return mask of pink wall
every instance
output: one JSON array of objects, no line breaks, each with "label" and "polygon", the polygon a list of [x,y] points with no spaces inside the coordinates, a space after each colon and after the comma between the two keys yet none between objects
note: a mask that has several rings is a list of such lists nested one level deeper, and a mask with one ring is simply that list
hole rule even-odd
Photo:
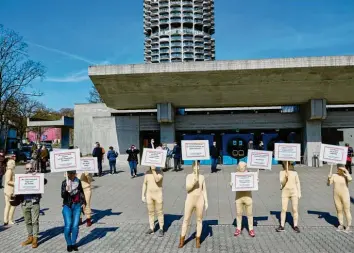
[{"label": "pink wall", "polygon": [[[53,141],[57,139],[61,139],[61,129],[59,128],[48,128],[43,132],[42,136],[45,135],[47,136],[46,141]],[[33,131],[29,131],[27,134],[27,138],[32,142],[36,142],[37,140],[37,133]],[[42,139],[41,140],[42,142]]]}]

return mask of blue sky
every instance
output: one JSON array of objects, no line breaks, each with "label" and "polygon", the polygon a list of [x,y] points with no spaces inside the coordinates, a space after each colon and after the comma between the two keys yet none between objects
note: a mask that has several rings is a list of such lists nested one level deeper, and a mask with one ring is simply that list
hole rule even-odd
[{"label": "blue sky", "polygon": [[[0,0],[0,23],[20,33],[29,44],[30,55],[32,59],[42,62],[47,68],[46,79],[42,82],[34,82],[34,88],[42,91],[45,95],[39,99],[51,108],[73,107],[75,103],[86,103],[91,83],[87,75],[88,66],[94,64],[120,64],[143,63],[143,37],[142,0],[74,0],[51,1],[45,0]],[[216,44],[216,60],[270,58],[329,55],[354,55],[354,0],[296,0],[291,1],[277,0],[215,0]]]}]

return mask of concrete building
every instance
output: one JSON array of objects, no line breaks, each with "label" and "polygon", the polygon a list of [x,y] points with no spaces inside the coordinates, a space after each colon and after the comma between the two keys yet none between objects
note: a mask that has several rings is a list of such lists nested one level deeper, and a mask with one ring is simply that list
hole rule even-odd
[{"label": "concrete building", "polygon": [[146,63],[201,61],[209,61],[215,59],[215,42],[212,36],[215,32],[214,23],[214,0],[144,0],[144,22],[145,48],[144,57]]},{"label": "concrete building", "polygon": [[[142,149],[150,138],[154,138],[159,142],[164,142],[170,145],[176,140],[199,138],[215,141],[221,150],[222,164],[234,164],[240,159],[246,159],[245,155],[239,157],[235,154],[247,153],[247,143],[252,140],[256,143],[263,141],[265,149],[271,150],[275,142],[295,142],[302,143],[302,158],[304,163],[311,166],[313,156],[318,154],[321,142],[331,144],[339,144],[343,139],[343,132],[337,129],[354,128],[354,111],[348,106],[337,106],[354,103],[354,56],[340,56],[336,57],[315,57],[237,61],[224,61],[152,64],[93,66],[89,68],[89,75],[106,104],[75,105],[75,145],[79,146],[84,154],[91,154],[94,143],[98,140],[105,147],[112,145],[122,154],[133,143]],[[287,112],[282,106],[297,106],[300,110]],[[126,156],[121,155],[119,161],[126,162]]]}]

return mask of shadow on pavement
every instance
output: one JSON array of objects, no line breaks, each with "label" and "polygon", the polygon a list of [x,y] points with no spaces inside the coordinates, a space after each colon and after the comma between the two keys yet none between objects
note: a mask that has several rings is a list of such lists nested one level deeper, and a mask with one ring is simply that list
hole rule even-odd
[{"label": "shadow on pavement", "polygon": [[[262,221],[266,221],[268,220],[268,216],[260,216],[258,217],[253,217],[253,226],[258,226],[258,222]],[[242,216],[242,227],[241,231],[242,230],[246,228],[248,231],[248,221],[247,216]],[[232,225],[236,227],[237,225],[237,221],[235,218],[232,224]]]},{"label": "shadow on pavement", "polygon": [[2,232],[8,229],[10,227],[0,226],[0,232]]},{"label": "shadow on pavement", "polygon": [[328,212],[314,211],[309,210],[308,213],[309,214],[319,215],[318,216],[319,219],[323,219],[328,223],[338,228],[339,224],[337,217],[333,216]]},{"label": "shadow on pavement", "polygon": [[39,233],[38,245],[39,244],[41,244],[52,239],[53,238],[61,234],[63,234],[64,230],[64,227],[62,226],[58,227],[51,228],[45,231]]},{"label": "shadow on pavement", "polygon": [[[293,218],[290,212],[287,212],[286,215],[285,223],[288,223],[292,228],[294,223],[293,221]],[[271,215],[275,215],[278,220],[278,221],[280,225],[281,219],[281,212],[279,211],[271,211],[270,213]]]},{"label": "shadow on pavement", "polygon": [[[42,208],[44,209],[40,209],[39,214],[43,216],[45,215],[45,211],[49,210],[49,208]],[[24,221],[24,217],[22,215],[22,217],[14,221],[17,223],[20,223]]]},{"label": "shadow on pavement", "polygon": [[164,217],[164,229],[166,233],[174,221],[176,221],[180,220],[183,216],[181,215],[165,214]]},{"label": "shadow on pavement", "polygon": [[93,223],[99,223],[99,221],[103,218],[107,216],[111,216],[115,215],[118,216],[123,213],[121,212],[112,212],[112,209],[101,210],[93,209],[91,210],[93,214],[91,217]]},{"label": "shadow on pavement", "polygon": [[120,228],[118,227],[105,227],[103,228],[94,228],[89,234],[82,238],[81,239],[78,243],[78,245],[79,247],[87,244],[98,239],[98,240],[103,238],[110,232],[114,232],[118,230]]},{"label": "shadow on pavement", "polygon": [[141,177],[145,175],[145,173],[137,173],[136,177]]},{"label": "shadow on pavement", "polygon": [[[200,241],[202,243],[205,241],[208,236],[211,237],[213,236],[213,231],[212,226],[217,225],[218,225],[218,220],[207,220],[203,221],[203,226]],[[185,241],[185,245],[191,241],[191,240],[195,239],[196,235],[196,232],[195,232]]]}]

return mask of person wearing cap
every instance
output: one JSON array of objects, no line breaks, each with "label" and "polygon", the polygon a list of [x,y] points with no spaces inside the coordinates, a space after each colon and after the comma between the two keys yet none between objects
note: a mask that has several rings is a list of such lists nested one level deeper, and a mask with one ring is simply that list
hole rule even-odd
[{"label": "person wearing cap", "polygon": [[[338,220],[339,222],[338,231],[344,231],[349,232],[352,221],[352,218],[350,208],[351,203],[350,202],[350,195],[348,187],[348,183],[352,181],[352,178],[347,169],[346,169],[344,164],[337,164],[337,173],[332,174],[332,170],[328,176],[327,185],[329,186],[333,184],[333,193],[334,201],[337,213]],[[347,225],[348,226],[344,227],[344,220],[343,211],[347,221]]]},{"label": "person wearing cap", "polygon": [[85,209],[86,203],[85,197],[82,185],[80,180],[76,176],[76,171],[67,171],[67,179],[62,182],[61,191],[61,196],[63,199],[63,206],[62,213],[64,220],[64,235],[67,245],[67,251],[70,252],[74,251],[78,251],[78,247],[76,243],[79,231],[79,225],[81,210],[81,208]]},{"label": "person wearing cap", "polygon": [[[250,237],[255,237],[255,233],[253,227],[253,206],[252,191],[237,191],[236,194],[235,198],[236,208],[236,213],[237,225],[236,230],[234,234],[234,236],[238,236],[241,234],[242,228],[242,217],[244,209],[245,209],[248,221],[249,233]],[[246,163],[241,161],[238,165],[236,169],[236,172],[245,173],[243,172],[248,172]],[[232,186],[232,183],[230,183],[230,186]]]},{"label": "person wearing cap", "polygon": [[[24,195],[17,195],[21,203],[22,210],[25,223],[28,235],[28,238],[20,245],[25,246],[32,244],[32,248],[37,248],[38,246],[39,223],[40,205],[40,201],[43,195],[39,194],[28,194]],[[25,173],[34,175],[36,174],[36,170],[30,162],[25,165]],[[44,184],[47,184],[47,180],[44,178]]]}]

